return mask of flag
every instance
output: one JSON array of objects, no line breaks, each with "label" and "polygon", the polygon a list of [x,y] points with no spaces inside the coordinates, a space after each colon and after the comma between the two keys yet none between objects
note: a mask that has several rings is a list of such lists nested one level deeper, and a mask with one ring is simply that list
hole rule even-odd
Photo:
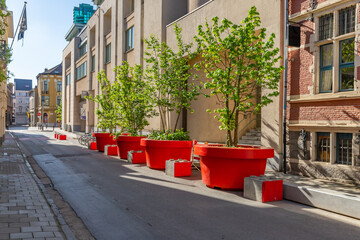
[{"label": "flag", "polygon": [[20,28],[18,36],[18,40],[23,39],[24,37],[24,33],[26,29],[27,31],[27,23],[26,8],[26,4],[24,7],[22,18],[20,24]]}]

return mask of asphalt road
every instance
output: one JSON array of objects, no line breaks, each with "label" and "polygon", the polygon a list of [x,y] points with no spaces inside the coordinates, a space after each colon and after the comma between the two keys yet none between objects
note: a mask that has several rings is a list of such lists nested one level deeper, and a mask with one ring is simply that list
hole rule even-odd
[{"label": "asphalt road", "polygon": [[278,239],[303,239],[333,239],[360,240],[360,221],[287,201],[276,202],[264,204],[244,199],[241,191],[221,191],[208,188],[202,184],[199,173],[194,172],[194,176],[187,178],[173,178],[166,175],[161,171],[152,170],[143,165],[133,165],[113,157],[108,157],[100,153],[88,150],[75,144],[75,141],[60,141],[53,139],[53,133],[42,133],[36,130],[29,130],[24,127],[13,127],[11,130],[52,181],[55,187],[81,218],[95,238],[100,239],[208,239]]}]

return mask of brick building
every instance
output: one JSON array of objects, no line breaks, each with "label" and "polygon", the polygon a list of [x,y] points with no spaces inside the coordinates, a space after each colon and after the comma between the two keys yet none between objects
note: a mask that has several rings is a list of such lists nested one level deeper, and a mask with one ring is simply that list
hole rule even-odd
[{"label": "brick building", "polygon": [[290,159],[291,171],[309,176],[320,178],[333,178],[356,182],[360,182],[360,155],[359,151],[360,135],[360,59],[358,38],[360,33],[359,0],[289,0],[289,15],[290,24],[300,27],[300,47],[290,47],[288,57],[289,61],[288,82],[288,128],[289,132],[288,151]]}]

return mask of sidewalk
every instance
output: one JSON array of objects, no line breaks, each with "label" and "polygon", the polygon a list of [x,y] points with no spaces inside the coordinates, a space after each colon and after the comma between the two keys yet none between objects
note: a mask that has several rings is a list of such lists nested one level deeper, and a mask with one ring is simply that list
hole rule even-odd
[{"label": "sidewalk", "polygon": [[6,139],[0,149],[0,239],[65,239],[65,235],[60,228],[58,220],[49,206],[50,205],[45,198],[44,194],[40,189],[25,161],[22,154],[15,141],[9,133],[6,133]]}]

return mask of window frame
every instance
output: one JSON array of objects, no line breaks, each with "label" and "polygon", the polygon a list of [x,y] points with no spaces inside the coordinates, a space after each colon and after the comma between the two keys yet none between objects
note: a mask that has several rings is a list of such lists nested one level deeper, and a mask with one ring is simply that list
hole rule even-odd
[{"label": "window frame", "polygon": [[[61,81],[57,81],[57,92],[62,92],[62,82]],[[59,89],[60,87],[60,91]],[[59,83],[60,83],[60,84],[59,85]]]},{"label": "window frame", "polygon": [[[336,151],[335,164],[343,165],[348,166],[352,166],[353,164],[353,146],[352,141],[353,137],[353,133],[336,133]],[[344,140],[350,141],[351,145],[351,151],[348,151],[348,158],[350,152],[350,158],[345,161],[342,160],[341,163],[339,158],[340,150],[341,149],[339,144],[341,139]],[[351,136],[349,138],[345,137],[347,136]],[[349,147],[349,145],[346,146]]]},{"label": "window frame", "polygon": [[[330,153],[331,147],[331,136],[330,132],[316,132],[316,162],[321,162],[330,163],[331,161],[331,151]],[[319,137],[328,137],[329,141],[328,144],[329,155],[329,159],[326,160],[328,161],[321,161],[320,158],[320,150],[319,141]]]},{"label": "window frame", "polygon": [[[134,49],[134,25],[130,27],[125,31],[125,53],[130,51]],[[128,41],[129,39],[128,35],[130,31],[131,35],[130,42]]]},{"label": "window frame", "polygon": [[341,47],[341,43],[348,40],[352,40],[353,39],[355,45],[355,38],[348,38],[349,39],[344,39],[339,41],[339,80],[339,87],[338,91],[341,92],[354,91],[355,87],[355,79],[353,83],[353,88],[351,89],[341,89],[341,70],[348,67],[354,67],[354,78],[355,76],[355,51],[354,54],[354,60],[353,62],[341,63],[341,59],[342,55],[341,56],[342,51]]},{"label": "window frame", "polygon": [[110,43],[106,45],[105,48],[105,64],[107,64],[111,62],[111,43]]},{"label": "window frame", "polygon": [[[334,52],[334,44],[332,43],[327,43],[329,44],[324,44],[320,46],[319,47],[320,51],[319,70],[319,93],[328,93],[332,92],[334,87],[333,84],[333,72],[334,62],[333,60],[332,65],[322,66],[322,53],[321,48],[325,46],[332,45],[332,51]],[[329,71],[327,70],[332,70],[332,78],[331,82],[332,86],[330,91],[323,91],[321,90],[322,82],[322,72],[325,71]],[[332,57],[334,61],[334,53],[333,55]]]},{"label": "window frame", "polygon": [[87,61],[86,61],[80,65],[76,68],[76,81],[77,81],[87,76]]}]

